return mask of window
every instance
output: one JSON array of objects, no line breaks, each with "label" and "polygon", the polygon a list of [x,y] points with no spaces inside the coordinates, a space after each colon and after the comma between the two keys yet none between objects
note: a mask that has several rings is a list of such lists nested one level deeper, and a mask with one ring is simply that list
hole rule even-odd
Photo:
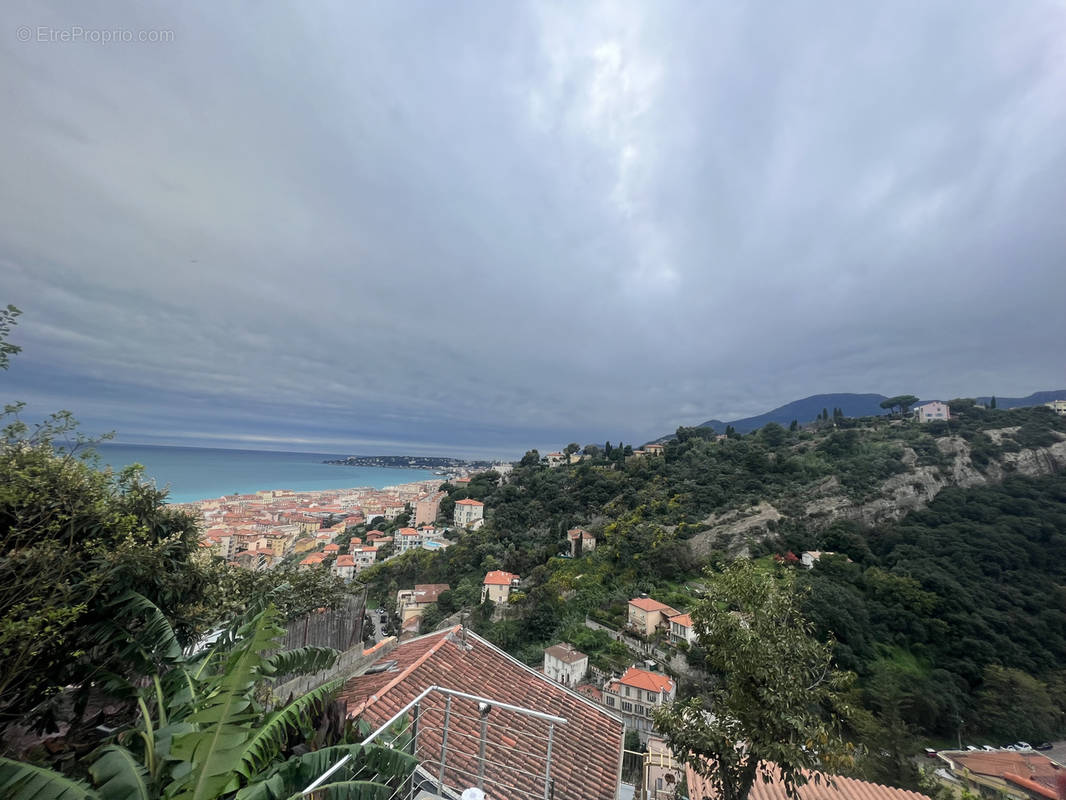
[{"label": "window", "polygon": [[624,701],[621,704],[622,710],[628,712],[632,712],[633,708],[632,703]]},{"label": "window", "polygon": [[624,695],[627,697],[631,696],[630,695],[630,689],[628,686],[624,687]]},{"label": "window", "polygon": [[615,703],[614,699],[612,696],[608,695],[605,698],[606,704],[609,706],[614,707]]}]

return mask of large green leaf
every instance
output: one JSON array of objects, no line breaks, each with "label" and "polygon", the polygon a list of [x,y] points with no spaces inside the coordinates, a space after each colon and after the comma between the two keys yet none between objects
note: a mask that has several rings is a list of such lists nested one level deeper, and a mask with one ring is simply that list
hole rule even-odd
[{"label": "large green leaf", "polygon": [[222,674],[212,680],[212,689],[195,713],[186,720],[197,726],[195,731],[175,736],[171,747],[171,755],[190,764],[191,769],[183,780],[170,787],[168,794],[180,800],[212,800],[227,791],[235,790],[237,775],[235,769],[246,743],[252,734],[250,723],[255,718],[251,697],[264,658],[262,654],[277,647],[283,631],[277,623],[278,613],[269,607],[241,630],[241,638],[226,660]]},{"label": "large green leaf", "polygon": [[279,652],[267,659],[262,670],[265,675],[281,676],[301,674],[310,674],[330,668],[335,664],[340,652],[328,647],[305,646],[291,650]]},{"label": "large green leaf", "polygon": [[[395,789],[385,784],[367,781],[342,781],[322,785],[316,788],[314,792],[315,800],[389,800],[395,796]],[[296,792],[287,800],[299,800],[303,797],[302,792]]]},{"label": "large green leaf", "polygon": [[143,765],[125,748],[115,745],[108,745],[101,750],[100,754],[90,767],[89,771],[100,793],[109,800],[152,800],[154,793],[149,790],[148,784],[150,779]]},{"label": "large green leaf", "polygon": [[249,780],[275,760],[291,734],[299,732],[305,725],[310,711],[316,706],[333,695],[342,684],[341,679],[326,684],[293,701],[284,708],[271,714],[248,743],[240,757],[240,762],[235,768],[238,773]]},{"label": "large green leaf", "polygon": [[418,764],[417,759],[412,755],[385,747],[350,744],[334,746],[291,757],[286,761],[275,766],[268,778],[258,780],[241,790],[237,796],[237,800],[279,800],[301,791],[346,756],[351,756],[349,763],[334,778],[333,785],[357,783],[363,786],[380,784],[370,781],[340,781],[342,775],[352,775],[354,770],[359,777],[376,776],[384,783],[394,784],[411,774]]},{"label": "large green leaf", "polygon": [[7,800],[102,800],[100,795],[83,782],[73,780],[59,773],[49,769],[0,757],[0,796]]}]

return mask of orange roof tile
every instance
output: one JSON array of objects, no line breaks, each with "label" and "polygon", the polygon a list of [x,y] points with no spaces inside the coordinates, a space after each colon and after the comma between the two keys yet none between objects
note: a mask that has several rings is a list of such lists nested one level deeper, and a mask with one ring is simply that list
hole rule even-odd
[{"label": "orange roof tile", "polygon": [[[566,718],[567,723],[555,725],[551,767],[556,797],[611,800],[616,796],[624,730],[620,719],[582,695],[550,681],[471,632],[455,627],[405,642],[381,657],[378,664],[396,662],[381,672],[354,677],[347,682],[337,697],[347,703],[349,717],[360,716],[374,726],[383,723],[430,685],[452,688]],[[544,754],[545,722],[496,707],[491,713],[490,730],[498,732],[487,739],[485,777],[493,800],[523,800],[543,794],[543,780],[531,763],[516,763],[516,752]],[[476,702],[453,696],[445,782],[454,787],[464,785],[478,771],[478,711]],[[417,739],[420,758],[439,761],[445,698],[433,693],[422,701],[420,719],[425,721]],[[536,765],[543,769],[543,758]]]},{"label": "orange roof tile", "polygon": [[[814,772],[804,772],[810,782],[798,788],[798,800],[930,800],[927,796],[920,793],[846,777],[832,776],[833,785],[828,785],[826,775],[818,774],[819,782],[815,782]],[[761,765],[771,777],[771,783],[764,783],[761,774],[757,776],[749,794],[749,800],[789,800],[777,767]],[[690,764],[685,770],[690,800],[717,800],[720,796],[712,787],[709,780],[700,776]]]},{"label": "orange roof tile", "polygon": [[470,499],[462,499],[457,501],[456,500],[456,505],[482,506],[485,504],[482,502]]},{"label": "orange roof tile", "polygon": [[495,570],[487,573],[483,581],[484,585],[510,585],[512,581],[519,577],[511,573],[499,570]]},{"label": "orange roof tile", "polygon": [[612,682],[612,684],[621,684],[649,691],[657,692],[664,691],[668,693],[674,688],[674,682],[666,675],[639,669],[631,666],[621,677]]},{"label": "orange roof tile", "polygon": [[676,610],[662,603],[651,598],[634,598],[629,601],[629,605],[632,605],[646,612],[663,611],[668,611],[674,614],[678,613]]},{"label": "orange roof tile", "polygon": [[669,619],[671,623],[676,623],[682,626],[690,628],[694,625],[690,615],[686,613],[684,614],[678,614],[670,617]]}]

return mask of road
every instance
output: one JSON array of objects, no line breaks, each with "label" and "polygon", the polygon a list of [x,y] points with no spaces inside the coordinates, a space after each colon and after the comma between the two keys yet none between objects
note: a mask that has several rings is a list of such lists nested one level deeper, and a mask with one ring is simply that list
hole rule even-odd
[{"label": "road", "polygon": [[373,644],[380,642],[384,638],[383,628],[384,614],[379,614],[377,609],[368,609],[367,614],[370,618],[373,629]]}]

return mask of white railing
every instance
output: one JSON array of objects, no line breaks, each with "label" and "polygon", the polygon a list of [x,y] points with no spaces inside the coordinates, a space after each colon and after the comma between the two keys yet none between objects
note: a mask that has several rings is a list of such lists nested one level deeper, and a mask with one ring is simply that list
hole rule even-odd
[{"label": "white railing", "polygon": [[[395,787],[389,798],[458,798],[463,789],[477,787],[494,800],[552,800],[554,792],[552,773],[552,750],[556,726],[568,722],[564,718],[448,688],[431,685],[365,738],[363,743],[399,749],[414,755],[420,766]],[[332,778],[350,780],[384,780],[381,776],[371,775],[366,767],[345,756],[305,789],[301,795],[306,798]]]}]

